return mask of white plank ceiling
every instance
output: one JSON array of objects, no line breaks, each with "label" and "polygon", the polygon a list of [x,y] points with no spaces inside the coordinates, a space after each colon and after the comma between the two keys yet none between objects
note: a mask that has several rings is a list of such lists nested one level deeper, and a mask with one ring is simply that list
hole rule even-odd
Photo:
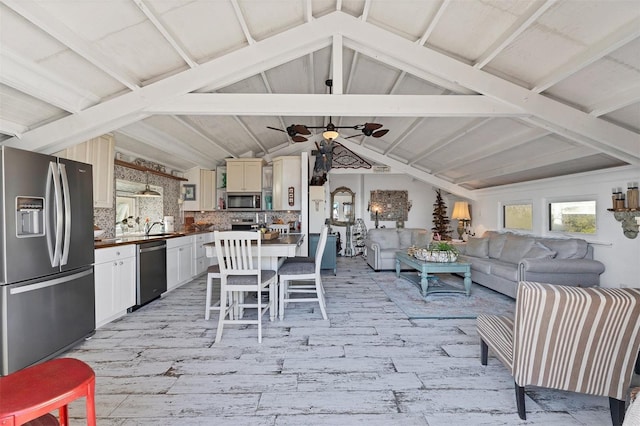
[{"label": "white plank ceiling", "polygon": [[[317,129],[307,142],[294,143],[287,134],[266,128],[284,129],[293,124],[324,127],[331,117],[336,126],[352,126],[369,122],[381,123],[389,132],[380,138],[366,137],[359,130],[341,129],[338,142],[374,163],[383,164],[454,193],[469,195],[475,189],[625,165],[640,166],[640,2],[634,0],[59,0],[0,0],[0,144],[49,153],[107,132],[114,132],[118,152],[159,162],[181,172],[192,167],[214,168],[230,157],[253,155],[268,157],[312,150],[322,135]],[[329,94],[324,80],[333,79],[333,94]]]}]

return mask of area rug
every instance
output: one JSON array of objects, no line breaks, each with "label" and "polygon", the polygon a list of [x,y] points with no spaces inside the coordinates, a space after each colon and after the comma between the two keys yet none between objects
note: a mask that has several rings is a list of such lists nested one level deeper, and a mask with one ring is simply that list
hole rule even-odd
[{"label": "area rug", "polygon": [[[440,293],[430,294],[423,298],[419,286],[402,277],[398,278],[394,272],[372,273],[372,277],[389,298],[411,319],[437,319],[460,318],[475,318],[481,314],[513,315],[515,308],[515,300],[502,294],[477,284],[473,283],[471,289],[471,294],[468,298],[464,293]],[[463,279],[455,275],[445,274],[438,274],[439,279],[456,288],[463,289]]]}]

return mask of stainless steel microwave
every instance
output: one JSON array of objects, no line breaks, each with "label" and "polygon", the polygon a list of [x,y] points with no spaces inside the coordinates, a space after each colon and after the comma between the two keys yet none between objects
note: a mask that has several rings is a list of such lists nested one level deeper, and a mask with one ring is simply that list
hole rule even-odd
[{"label": "stainless steel microwave", "polygon": [[226,205],[227,210],[261,210],[261,193],[227,193],[227,201]]}]

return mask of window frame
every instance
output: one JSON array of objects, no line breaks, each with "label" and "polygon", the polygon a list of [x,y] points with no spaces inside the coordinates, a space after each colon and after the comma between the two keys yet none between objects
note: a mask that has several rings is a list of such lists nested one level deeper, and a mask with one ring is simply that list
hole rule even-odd
[{"label": "window frame", "polygon": [[[505,230],[511,230],[521,232],[533,232],[534,226],[534,204],[532,200],[518,200],[520,201],[501,202],[501,209],[500,213],[501,217],[501,228]],[[531,215],[531,219],[530,228],[521,228],[507,227],[507,208],[511,206],[529,206]]]},{"label": "window frame", "polygon": [[[546,202],[545,218],[546,222],[546,232],[554,234],[578,236],[582,238],[589,236],[596,236],[599,230],[598,221],[598,199],[594,196],[583,196],[575,198],[569,197],[549,199]],[[553,224],[552,207],[553,204],[562,204],[564,203],[593,203],[594,229],[593,233],[580,232],[565,230],[557,230],[552,228]]]}]

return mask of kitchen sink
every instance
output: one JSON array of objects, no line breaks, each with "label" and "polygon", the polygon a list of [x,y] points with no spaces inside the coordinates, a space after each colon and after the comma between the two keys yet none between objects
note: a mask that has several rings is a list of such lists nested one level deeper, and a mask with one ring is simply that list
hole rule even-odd
[{"label": "kitchen sink", "polygon": [[169,237],[179,237],[184,236],[184,234],[177,232],[172,232],[168,233],[162,233],[152,234],[148,235],[149,238],[160,237],[164,238]]}]

